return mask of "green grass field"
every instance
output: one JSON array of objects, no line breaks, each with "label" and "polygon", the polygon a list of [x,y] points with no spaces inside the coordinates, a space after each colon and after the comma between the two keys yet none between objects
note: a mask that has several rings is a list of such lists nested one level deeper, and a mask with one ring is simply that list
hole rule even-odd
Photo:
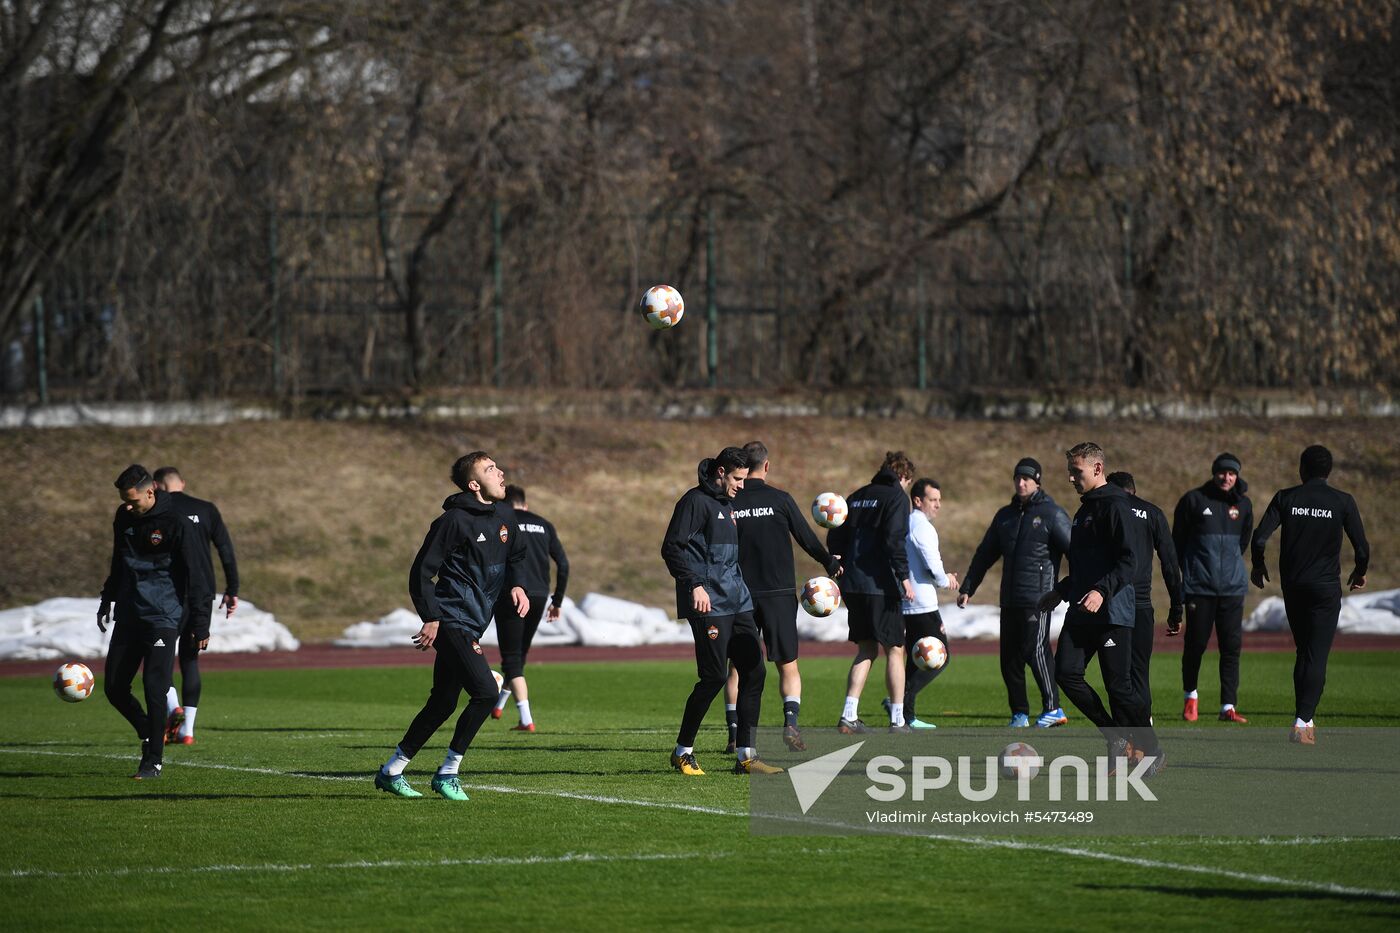
[{"label": "green grass field", "polygon": [[[0,904],[10,929],[220,929],[463,928],[472,930],[713,928],[806,929],[1009,928],[1393,928],[1400,919],[1400,840],[1388,838],[1039,838],[757,837],[748,832],[748,778],[728,774],[720,705],[715,705],[696,749],[707,776],[683,779],[665,766],[693,665],[660,663],[535,664],[529,671],[538,734],[509,733],[515,713],[487,724],[462,765],[472,801],[401,800],[373,790],[371,777],[427,693],[428,668],[207,673],[196,746],[169,749],[160,782],[131,783],[137,741],[100,694],[74,707],[56,701],[45,678],[0,678],[7,728],[0,749]],[[1318,727],[1400,725],[1392,700],[1400,652],[1334,653]],[[1004,698],[994,656],[962,656],[921,699],[921,714],[947,727],[1004,723]],[[1283,729],[1291,719],[1290,654],[1245,654],[1241,707],[1253,720],[1246,728],[1202,720],[1199,729]],[[814,658],[803,663],[806,727],[828,726],[838,713],[846,662]],[[1160,655],[1154,667],[1158,722],[1176,721],[1177,655]],[[449,736],[446,727],[416,760],[408,776],[424,792]],[[770,681],[763,720],[781,723],[775,684]],[[870,684],[862,713],[874,723],[880,690]],[[1203,710],[1215,703],[1210,677],[1204,677]]]}]

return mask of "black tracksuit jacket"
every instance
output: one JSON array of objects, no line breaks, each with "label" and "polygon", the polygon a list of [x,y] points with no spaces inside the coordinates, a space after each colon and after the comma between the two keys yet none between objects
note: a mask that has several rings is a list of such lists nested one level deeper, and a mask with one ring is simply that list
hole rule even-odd
[{"label": "black tracksuit jacket", "polygon": [[794,592],[795,570],[790,540],[795,539],[801,548],[830,575],[835,574],[840,565],[822,545],[790,494],[759,479],[749,479],[732,502],[738,529],[740,570],[753,597]]},{"label": "black tracksuit jacket", "polygon": [[[1129,523],[1135,520],[1129,510],[1127,493],[1119,487],[1106,483],[1081,496],[1081,505],[1072,522],[1068,575],[1057,584],[1056,589],[1070,604],[1066,618],[1066,625],[1099,623],[1132,628],[1136,620],[1136,603],[1133,582],[1136,572],[1132,530]],[[1091,590],[1098,590],[1105,600],[1097,613],[1089,614],[1077,604]]]},{"label": "black tracksuit jacket", "polygon": [[517,578],[519,564],[525,559],[526,549],[515,512],[506,502],[483,503],[472,493],[462,491],[444,500],[444,513],[433,522],[414,561],[409,578],[409,594],[421,619],[465,629],[472,638],[479,638],[493,617],[493,608],[502,590],[521,584]]},{"label": "black tracksuit jacket", "polygon": [[1247,495],[1248,484],[1240,477],[1229,492],[1222,490],[1212,480],[1188,492],[1180,499],[1174,513],[1172,530],[1175,548],[1182,568],[1184,590],[1187,594],[1218,597],[1238,597],[1246,595],[1248,583],[1243,556],[1249,544],[1253,521],[1252,503]]},{"label": "black tracksuit jacket", "polygon": [[[139,622],[155,629],[179,630],[184,617],[186,601],[212,601],[212,589],[206,589],[203,575],[195,569],[200,560],[199,549],[204,546],[204,561],[209,560],[207,548],[199,537],[191,532],[189,523],[174,507],[170,494],[157,489],[154,506],[142,515],[122,505],[117,511],[113,523],[113,543],[109,574],[103,585],[101,599],[114,605],[116,622],[123,624]],[[196,641],[208,637],[208,621],[206,616],[202,631],[191,632]]]},{"label": "black tracksuit jacket", "polygon": [[201,542],[199,553],[202,558],[196,570],[203,576],[207,591],[212,594],[218,593],[213,564],[209,549],[211,542],[218,552],[225,579],[224,593],[231,596],[238,596],[239,582],[235,551],[230,537],[218,508],[211,502],[199,499],[182,492],[170,493],[173,508],[185,517]]},{"label": "black tracksuit jacket", "polygon": [[840,588],[844,592],[869,595],[883,595],[897,604],[903,597],[901,582],[910,577],[905,543],[908,535],[908,519],[911,505],[894,472],[882,468],[867,485],[855,491],[847,498],[848,518],[842,525],[828,532],[827,547],[830,552],[839,556],[844,571]]},{"label": "black tracksuit jacket", "polygon": [[1135,532],[1135,561],[1136,573],[1133,581],[1137,608],[1152,609],[1152,556],[1155,551],[1169,596],[1170,606],[1174,608],[1184,606],[1182,575],[1168,522],[1164,512],[1154,504],[1129,493],[1128,502],[1134,520]]},{"label": "black tracksuit jacket", "polygon": [[569,573],[569,563],[554,526],[547,520],[535,513],[521,509],[515,509],[518,530],[524,542],[526,555],[517,567],[514,584],[520,586],[529,594],[541,594],[549,592],[550,576],[549,564],[552,559],[557,568],[554,587],[551,599],[552,605],[561,607],[567,585]]},{"label": "black tracksuit jacket", "polygon": [[[661,555],[670,573],[676,581],[677,613],[682,618],[724,617],[752,611],[753,606],[750,592],[740,571],[738,533],[732,502],[708,476],[714,460],[707,458],[697,466],[698,485],[687,491],[677,502],[661,545]],[[704,588],[711,602],[711,612],[701,615],[694,609],[692,591],[697,585]]]},{"label": "black tracksuit jacket", "polygon": [[1042,595],[1053,589],[1059,574],[1060,562],[1070,545],[1070,519],[1066,512],[1046,493],[1038,489],[1025,503],[1016,496],[996,513],[974,555],[968,571],[959,588],[961,593],[972,596],[980,585],[987,571],[999,558],[1004,560],[1000,590],[1000,605],[1004,607],[1034,607]]},{"label": "black tracksuit jacket", "polygon": [[1370,552],[1358,508],[1352,496],[1329,485],[1325,479],[1315,478],[1302,484],[1279,491],[1272,498],[1254,535],[1251,548],[1253,565],[1256,570],[1264,570],[1267,541],[1275,529],[1281,528],[1280,583],[1283,588],[1292,590],[1339,591],[1341,538],[1344,532],[1353,546],[1356,574],[1363,577],[1369,570]]}]

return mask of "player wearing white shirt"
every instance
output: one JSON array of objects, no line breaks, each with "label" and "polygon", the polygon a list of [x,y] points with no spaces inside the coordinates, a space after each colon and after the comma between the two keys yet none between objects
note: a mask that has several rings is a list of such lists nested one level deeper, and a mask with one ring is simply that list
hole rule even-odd
[{"label": "player wearing white shirt", "polygon": [[918,693],[938,676],[947,665],[934,670],[921,670],[913,664],[913,645],[924,636],[937,637],[947,649],[947,637],[938,607],[937,589],[943,586],[955,592],[959,585],[955,574],[945,571],[940,551],[938,535],[933,522],[941,507],[941,488],[935,480],[925,478],[914,481],[910,491],[913,510],[909,515],[906,551],[915,598],[902,604],[906,631],[906,660],[905,693],[901,704],[891,706],[891,722],[915,729],[934,728],[934,724],[920,721],[915,714],[915,700]]}]

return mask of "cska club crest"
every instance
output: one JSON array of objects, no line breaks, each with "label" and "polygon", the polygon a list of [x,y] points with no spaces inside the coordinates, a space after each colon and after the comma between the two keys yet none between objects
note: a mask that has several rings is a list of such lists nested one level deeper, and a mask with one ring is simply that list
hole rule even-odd
[{"label": "cska club crest", "polygon": [[472,650],[479,655],[483,653],[478,641],[473,640],[471,644]]},{"label": "cska club crest", "polygon": [[159,546],[163,540],[163,535],[160,529],[155,529],[150,534],[149,539],[152,546]]},{"label": "cska club crest", "polygon": [[506,543],[508,539],[508,530],[506,525],[502,524],[498,531],[499,538],[502,543]]},{"label": "cska club crest", "polygon": [[707,628],[706,632],[710,640],[717,640],[719,632],[718,627],[712,625]]},{"label": "cska club crest", "polygon": [[1239,520],[1241,512],[1237,506],[1231,505],[1228,511],[1229,518],[1232,520]]}]

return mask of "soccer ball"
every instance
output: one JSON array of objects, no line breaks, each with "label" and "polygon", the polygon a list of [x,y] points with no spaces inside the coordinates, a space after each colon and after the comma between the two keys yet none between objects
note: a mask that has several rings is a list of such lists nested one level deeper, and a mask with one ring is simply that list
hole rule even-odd
[{"label": "soccer ball", "polygon": [[60,665],[54,676],[53,685],[56,695],[65,702],[76,703],[86,699],[92,694],[95,684],[94,677],[89,667],[81,662],[71,662]]},{"label": "soccer ball", "polygon": [[836,493],[825,492],[818,495],[812,503],[811,511],[815,520],[821,527],[834,528],[841,526],[846,520],[848,516],[848,507],[845,499]]},{"label": "soccer ball", "polygon": [[946,647],[941,640],[933,636],[924,636],[914,643],[912,656],[915,666],[923,670],[939,670],[946,662],[948,654]]},{"label": "soccer ball", "polygon": [[[1018,777],[1017,762],[1012,759],[1026,759],[1038,757],[1036,750],[1025,742],[1016,742],[1010,744],[1003,749],[998,759],[1001,776],[1008,779],[1014,779]],[[1027,763],[1027,772],[1030,778],[1037,777],[1041,766]]]},{"label": "soccer ball", "polygon": [[491,673],[496,682],[498,694],[504,690],[505,679],[501,673],[492,669]]},{"label": "soccer ball", "polygon": [[641,301],[641,310],[644,316],[653,329],[668,329],[680,323],[684,314],[684,301],[678,290],[668,285],[659,285],[649,288],[644,294]]},{"label": "soccer ball", "polygon": [[815,617],[827,617],[840,606],[841,600],[839,588],[831,578],[823,576],[808,579],[803,588],[801,598],[801,605],[806,612]]}]

